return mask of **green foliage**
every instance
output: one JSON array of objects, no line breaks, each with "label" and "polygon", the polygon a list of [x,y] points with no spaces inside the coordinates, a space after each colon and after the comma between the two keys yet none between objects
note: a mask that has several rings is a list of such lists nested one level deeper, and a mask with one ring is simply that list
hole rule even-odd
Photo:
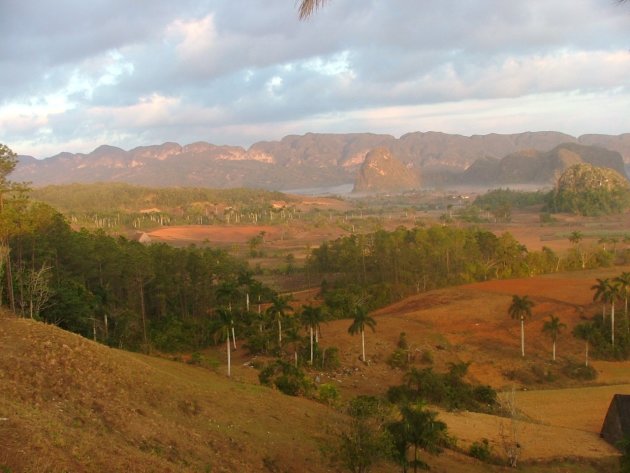
[{"label": "green foliage", "polygon": [[481,209],[488,209],[491,211],[498,209],[507,205],[511,208],[520,209],[537,205],[541,205],[545,203],[548,193],[540,191],[530,192],[507,189],[495,189],[477,197],[474,202],[475,206]]},{"label": "green foliage", "polygon": [[[429,465],[418,457],[418,451],[422,450],[434,454],[438,454],[442,451],[442,447],[447,446],[450,442],[447,432],[446,423],[437,420],[437,412],[428,410],[421,404],[412,405],[407,404],[400,407],[401,420],[388,423],[387,429],[391,436],[393,445],[392,458],[406,471],[407,467],[413,467],[415,473],[418,468],[426,470],[430,469]],[[412,448],[413,458],[409,460],[409,452]]]},{"label": "green foliage", "polygon": [[339,391],[336,385],[329,383],[324,383],[319,386],[318,395],[318,399],[322,402],[329,405],[336,405],[339,399]]},{"label": "green foliage", "polygon": [[[51,186],[35,189],[32,193],[33,199],[50,204],[81,225],[100,228],[147,228],[166,224],[263,223],[276,223],[286,219],[288,212],[274,210],[272,203],[279,200],[290,203],[294,200],[291,196],[276,192],[252,189],[163,188],[150,188],[121,183],[98,183],[94,184],[76,184]],[[249,249],[257,252],[257,245],[255,245]]]},{"label": "green foliage", "polygon": [[488,439],[484,438],[480,441],[476,441],[471,444],[469,451],[469,455],[474,458],[476,458],[484,462],[489,462],[492,457],[492,447],[489,443]]},{"label": "green foliage", "polygon": [[278,359],[268,364],[259,374],[259,380],[261,384],[268,386],[274,386],[280,391],[285,394],[293,396],[306,395],[312,391],[313,387],[313,383],[308,379],[303,371],[292,364]]},{"label": "green foliage", "polygon": [[349,420],[344,430],[338,432],[334,440],[327,447],[325,453],[333,465],[354,473],[368,473],[371,469],[391,456],[391,439],[383,427],[389,413],[388,409],[380,399],[370,396],[359,396],[351,400],[346,410]]},{"label": "green foliage", "polygon": [[413,368],[404,375],[405,385],[390,387],[387,394],[390,402],[400,404],[411,402],[425,401],[451,409],[464,409],[483,412],[489,412],[497,406],[497,392],[488,385],[473,385],[463,380],[470,364],[464,363],[451,364],[449,371],[445,373],[435,373],[431,367],[422,369]]},{"label": "green foliage", "polygon": [[627,179],[612,169],[598,167],[587,164],[578,164],[567,169],[560,178],[554,191],[549,194],[547,201],[547,207],[553,212],[570,212],[576,214],[588,216],[618,214],[630,207],[630,188]]},{"label": "green foliage", "polygon": [[331,242],[325,242],[318,248],[312,251],[307,263],[311,274],[320,274],[323,280],[332,282],[322,283],[322,295],[331,314],[337,318],[349,318],[355,301],[362,300],[368,311],[383,306],[422,289],[432,289],[451,285],[491,279],[529,276],[556,271],[558,267],[558,257],[548,248],[538,251],[529,251],[508,233],[498,236],[491,232],[477,228],[460,228],[448,226],[433,226],[428,228],[398,229],[391,232],[381,230],[367,235],[343,237]]},{"label": "green foliage", "polygon": [[392,353],[387,360],[387,364],[392,368],[402,369],[406,369],[409,365],[409,353],[407,349],[396,348]]},{"label": "green foliage", "polygon": [[581,363],[577,363],[568,361],[563,368],[563,373],[569,378],[578,380],[583,381],[591,381],[596,379],[597,375],[597,371],[591,366],[586,366]]},{"label": "green foliage", "polygon": [[619,458],[620,466],[620,473],[630,473],[630,438],[626,435],[617,445],[620,450],[622,454]]}]

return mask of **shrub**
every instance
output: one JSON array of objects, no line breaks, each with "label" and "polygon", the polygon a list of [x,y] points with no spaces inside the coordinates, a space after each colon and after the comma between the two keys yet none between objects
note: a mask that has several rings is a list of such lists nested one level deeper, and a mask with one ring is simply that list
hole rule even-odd
[{"label": "shrub", "polygon": [[432,352],[426,349],[422,351],[421,357],[420,359],[422,363],[429,364],[433,364],[434,360]]},{"label": "shrub", "polygon": [[261,384],[269,386],[274,386],[284,394],[295,396],[308,394],[313,388],[312,382],[307,378],[304,372],[290,363],[281,360],[277,360],[268,364],[259,374],[259,380]]},{"label": "shrub", "polygon": [[479,442],[475,441],[470,447],[469,451],[469,455],[480,460],[484,462],[488,462],[491,458],[492,454],[492,448],[489,443],[488,439],[484,438]]},{"label": "shrub", "polygon": [[585,366],[584,364],[572,362],[568,362],[563,368],[563,373],[570,378],[573,379],[585,381],[592,380],[596,379],[597,375],[597,371],[591,366]]},{"label": "shrub", "polygon": [[404,349],[398,348],[392,352],[387,361],[387,364],[392,368],[406,369],[409,364],[409,360],[408,351]]},{"label": "shrub", "polygon": [[338,402],[339,398],[339,391],[336,385],[328,383],[320,384],[319,390],[318,397],[320,401],[326,404],[330,405],[334,405]]}]

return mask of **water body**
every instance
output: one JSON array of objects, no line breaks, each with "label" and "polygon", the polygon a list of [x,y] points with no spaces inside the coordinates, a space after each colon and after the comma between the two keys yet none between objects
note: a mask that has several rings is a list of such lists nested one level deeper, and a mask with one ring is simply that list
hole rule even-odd
[{"label": "water body", "polygon": [[308,196],[347,195],[350,195],[355,184],[351,183],[333,186],[317,187],[292,189],[286,190],[282,190],[284,193],[301,195]]}]

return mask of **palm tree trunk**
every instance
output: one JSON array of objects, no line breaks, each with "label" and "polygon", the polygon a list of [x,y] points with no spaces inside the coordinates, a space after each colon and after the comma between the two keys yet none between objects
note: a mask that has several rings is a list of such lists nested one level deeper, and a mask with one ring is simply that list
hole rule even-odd
[{"label": "palm tree trunk", "polygon": [[614,300],[611,305],[611,341],[613,348],[615,344],[615,307]]},{"label": "palm tree trunk", "polygon": [[362,360],[365,364],[366,359],[365,354],[365,349],[364,334],[364,330],[361,330],[362,344]]},{"label": "palm tree trunk", "polygon": [[524,346],[525,342],[524,325],[524,321],[522,317],[521,318],[521,347],[522,357],[526,356],[525,355]]},{"label": "palm tree trunk", "polygon": [[230,332],[228,328],[226,331],[227,338],[226,341],[227,355],[227,359],[228,369],[227,371],[228,377],[231,377],[231,359],[230,338]]},{"label": "palm tree trunk", "polygon": [[310,363],[312,366],[313,362],[313,328],[311,325],[310,330]]},{"label": "palm tree trunk", "polygon": [[235,340],[235,330],[233,322],[231,327],[232,333],[232,338],[234,349],[236,350],[237,348]]},{"label": "palm tree trunk", "polygon": [[282,338],[282,331],[281,320],[282,319],[278,318],[278,324],[279,334],[278,338],[279,342],[279,346],[281,346]]},{"label": "palm tree trunk", "polygon": [[585,366],[588,367],[588,359],[589,345],[588,341],[586,341],[585,358]]},{"label": "palm tree trunk", "polygon": [[553,353],[552,360],[555,361],[556,361],[556,343],[554,340],[553,345],[553,351],[552,349]]}]

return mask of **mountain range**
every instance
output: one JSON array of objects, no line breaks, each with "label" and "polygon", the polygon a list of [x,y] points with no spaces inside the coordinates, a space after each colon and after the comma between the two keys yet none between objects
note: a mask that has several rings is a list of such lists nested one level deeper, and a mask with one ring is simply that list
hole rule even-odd
[{"label": "mountain range", "polygon": [[[354,182],[367,154],[375,148],[384,147],[407,168],[422,176],[423,187],[447,184],[501,184],[514,179],[518,182],[549,182],[548,173],[542,172],[549,167],[555,173],[566,163],[574,163],[578,154],[584,162],[601,161],[623,172],[624,161],[630,163],[630,133],[619,135],[583,135],[577,138],[558,132],[530,132],[515,134],[496,134],[465,136],[434,132],[413,132],[397,138],[390,135],[365,133],[289,135],[278,141],[257,142],[248,148],[199,142],[182,146],[176,143],[137,147],[128,151],[104,144],[90,153],[63,153],[41,160],[21,155],[12,179],[19,181],[29,181],[35,186],[69,183],[109,182],[114,181],[153,186],[250,187],[279,190],[340,185]],[[522,177],[511,175],[500,167],[510,163],[523,163]],[[569,143],[563,152],[553,154],[553,149]],[[584,151],[586,145],[598,148]],[[543,164],[549,159],[556,163]]]}]

